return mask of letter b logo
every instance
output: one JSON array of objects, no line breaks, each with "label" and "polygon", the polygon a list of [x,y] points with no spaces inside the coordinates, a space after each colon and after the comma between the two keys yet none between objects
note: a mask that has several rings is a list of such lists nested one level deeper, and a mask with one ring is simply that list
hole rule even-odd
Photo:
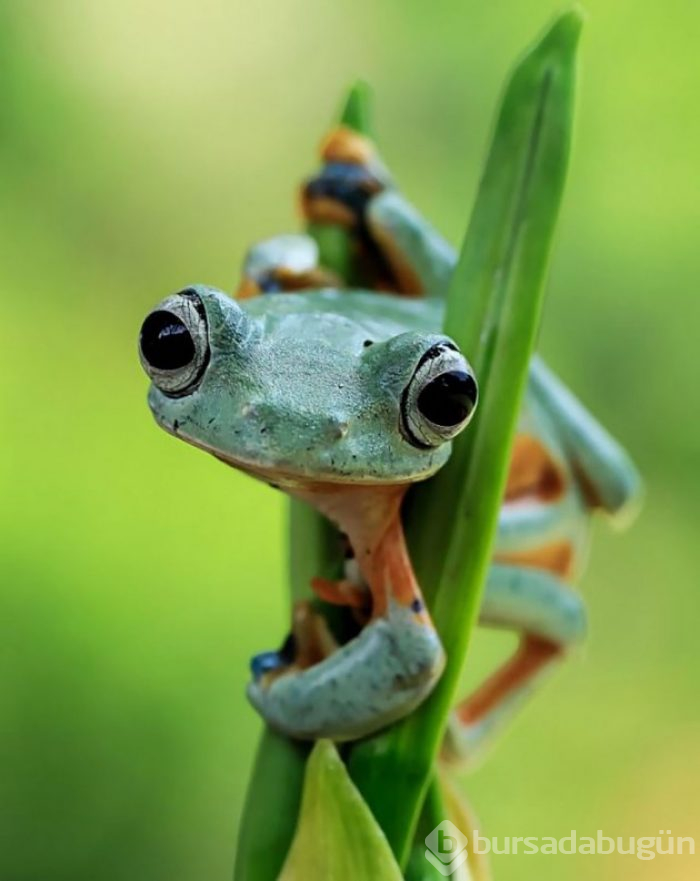
[{"label": "letter b logo", "polygon": [[450,821],[446,820],[441,823],[426,837],[425,842],[427,849],[425,853],[426,859],[444,876],[452,875],[467,859],[468,855],[467,845],[468,841],[465,835]]},{"label": "letter b logo", "polygon": [[446,835],[445,834],[443,829],[438,829],[438,853],[447,855],[453,853],[456,847],[455,837]]}]

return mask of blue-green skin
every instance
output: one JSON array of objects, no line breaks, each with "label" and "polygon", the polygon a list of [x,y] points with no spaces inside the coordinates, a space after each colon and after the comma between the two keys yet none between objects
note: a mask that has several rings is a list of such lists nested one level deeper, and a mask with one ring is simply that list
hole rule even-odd
[{"label": "blue-green skin", "polygon": [[[303,477],[319,480],[362,482],[411,482],[430,476],[448,460],[450,443],[435,450],[421,450],[406,442],[398,428],[399,399],[424,351],[447,338],[439,332],[440,303],[411,302],[370,292],[320,291],[301,294],[268,295],[238,303],[224,293],[199,285],[192,286],[206,308],[211,353],[210,363],[199,387],[189,396],[169,398],[152,385],[148,402],[159,423],[170,431],[177,420],[179,437],[235,460],[235,464],[268,473],[274,483]],[[375,345],[363,346],[370,339]]]},{"label": "blue-green skin", "polygon": [[[212,288],[193,286],[205,309],[210,355],[208,366],[195,389],[181,397],[170,397],[151,385],[148,402],[159,424],[168,431],[265,481],[310,501],[307,487],[316,483],[337,485],[341,494],[359,486],[407,485],[431,476],[448,460],[450,443],[422,450],[410,443],[401,428],[400,401],[423,353],[446,338],[441,333],[444,291],[456,258],[449,247],[394,190],[376,196],[369,209],[371,219],[411,255],[412,265],[432,297],[416,300],[369,291],[328,289],[265,295],[239,303]],[[349,739],[367,734],[406,714],[430,692],[445,662],[437,636],[426,617],[390,601],[386,615],[372,620],[356,638],[311,668],[251,682],[248,697],[271,725],[295,737]],[[639,490],[639,479],[627,456],[539,359],[534,359],[520,429],[538,438],[564,475],[566,491],[554,502],[504,505],[495,550],[496,558],[535,550],[556,541],[569,541],[578,559],[585,548],[592,506],[620,515],[632,507]],[[582,599],[552,573],[498,562],[492,568],[481,613],[483,624],[520,630],[563,649],[581,639],[586,628]],[[448,742],[448,754],[478,754],[532,689],[535,679],[531,676],[504,694],[495,707],[465,725],[455,724]],[[247,265],[264,263],[265,254],[295,247],[293,236],[282,247],[277,239],[256,248]],[[342,516],[332,514],[338,526],[347,532]]]}]

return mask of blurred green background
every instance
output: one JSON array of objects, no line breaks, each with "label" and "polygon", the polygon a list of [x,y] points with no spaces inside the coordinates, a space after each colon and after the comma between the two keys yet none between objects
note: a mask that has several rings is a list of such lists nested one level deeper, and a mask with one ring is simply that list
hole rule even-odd
[{"label": "blurred green background", "polygon": [[[380,144],[406,192],[455,241],[463,232],[499,89],[509,64],[555,11],[546,0],[372,2],[165,0],[9,0],[0,9],[0,124],[2,351],[0,482],[1,678],[0,881],[225,881],[230,875],[236,827],[259,724],[242,696],[249,656],[276,643],[286,629],[283,498],[158,432],[148,413],[135,342],[141,319],[158,298],[195,280],[234,289],[243,250],[254,239],[296,227],[294,192],[297,180],[314,167],[316,143],[336,112],[344,87],[359,74],[375,84]],[[698,417],[698,202],[700,9],[694,0],[643,5],[629,0],[589,0],[576,148],[551,277],[541,350],[636,457],[650,489],[643,518],[622,537],[600,524],[584,591],[590,603],[591,635],[586,648],[534,702],[492,761],[464,783],[488,835],[653,835],[662,830],[700,838],[699,578],[697,545]],[[623,856],[502,857],[496,859],[496,879],[692,879],[700,858],[660,857],[650,863]],[[475,678],[502,645],[481,637],[472,659]]]}]

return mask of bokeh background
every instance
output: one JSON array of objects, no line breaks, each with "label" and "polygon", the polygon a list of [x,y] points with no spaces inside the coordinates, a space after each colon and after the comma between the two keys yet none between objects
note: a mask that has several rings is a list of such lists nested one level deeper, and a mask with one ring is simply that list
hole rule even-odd
[{"label": "bokeh background", "polygon": [[[0,11],[1,350],[0,689],[0,881],[225,881],[230,875],[237,823],[259,724],[242,697],[249,656],[276,643],[286,628],[283,499],[155,429],[145,405],[146,382],[136,358],[136,333],[146,310],[167,293],[197,279],[232,290],[245,246],[257,238],[296,227],[295,181],[314,167],[316,143],[337,111],[344,87],[359,74],[375,84],[380,144],[407,193],[456,242],[464,229],[497,96],[509,64],[555,11],[551,0],[476,2],[265,0],[249,3],[214,0],[6,0]],[[630,0],[588,0],[576,148],[553,266],[541,348],[558,371],[633,452],[648,481],[647,507],[632,531],[617,536],[600,523],[584,590],[590,604],[591,634],[587,647],[536,700],[489,763],[464,783],[488,835],[654,835],[660,830],[700,838],[700,735],[698,622],[698,303],[699,8],[693,0],[644,5]],[[699,856],[642,862],[630,856],[500,857],[495,862],[497,879],[659,879],[681,881],[698,877]],[[470,669],[475,677],[501,646],[480,637]]]}]

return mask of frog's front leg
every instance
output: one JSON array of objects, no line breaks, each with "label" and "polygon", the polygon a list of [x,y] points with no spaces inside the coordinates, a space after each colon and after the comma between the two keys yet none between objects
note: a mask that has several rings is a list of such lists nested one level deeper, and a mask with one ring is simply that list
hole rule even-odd
[{"label": "frog's front leg", "polygon": [[[331,738],[341,741],[365,736],[406,715],[426,698],[436,683],[444,666],[444,653],[414,577],[404,539],[398,508],[400,497],[394,496],[390,521],[373,509],[366,509],[360,519],[353,517],[351,524],[339,523],[349,535],[361,571],[370,591],[372,608],[370,620],[357,636],[315,665],[301,670],[293,663],[273,678],[256,676],[248,689],[249,699],[271,726],[299,739]],[[323,512],[332,515],[335,503],[330,501]]]},{"label": "frog's front leg", "polygon": [[520,646],[512,658],[454,711],[443,745],[443,757],[448,761],[472,766],[480,760],[485,752],[556,662],[562,660],[568,649],[582,640],[586,627],[585,609],[581,597],[556,576],[544,571],[523,566],[493,564],[490,570],[480,616],[480,623],[490,626],[517,630],[522,634]]}]

